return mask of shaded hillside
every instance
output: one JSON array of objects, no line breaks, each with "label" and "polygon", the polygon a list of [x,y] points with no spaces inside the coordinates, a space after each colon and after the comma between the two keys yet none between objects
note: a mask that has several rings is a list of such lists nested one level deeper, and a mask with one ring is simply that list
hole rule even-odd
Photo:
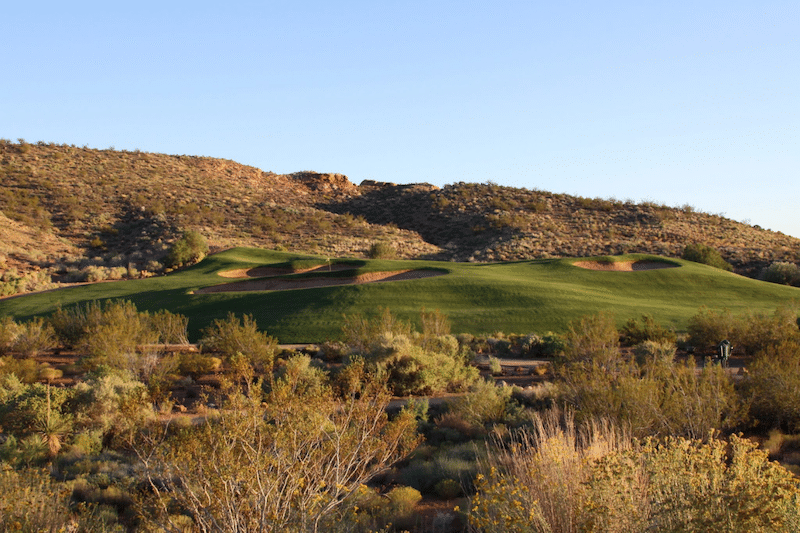
[{"label": "shaded hillside", "polygon": [[638,252],[678,257],[686,244],[697,242],[714,247],[742,273],[753,275],[775,260],[797,262],[800,255],[800,240],[716,216],[663,206],[583,198],[496,185],[456,183],[440,189],[429,184],[397,185],[366,181],[356,187],[344,175],[307,172],[281,175],[221,159],[84,148],[73,146],[0,140],[0,277],[0,295],[46,287],[50,281],[76,281],[138,277],[163,272],[164,257],[171,243],[185,230],[197,230],[206,237],[213,251],[242,245],[312,253],[333,257],[365,257],[374,243],[390,243],[399,257],[465,261],[486,261]]},{"label": "shaded hillside", "polygon": [[713,247],[740,273],[755,276],[764,267],[775,261],[797,262],[800,257],[800,239],[734,221],[721,216],[696,212],[690,207],[674,208],[656,204],[585,198],[547,192],[500,186],[495,184],[456,183],[440,189],[430,185],[397,185],[366,182],[360,186],[360,194],[324,203],[320,207],[331,211],[358,215],[375,224],[395,224],[399,227],[417,232],[427,241],[442,248],[444,258],[460,261],[500,261],[547,257],[576,257],[633,253],[644,253],[679,257],[687,244],[700,243]]}]

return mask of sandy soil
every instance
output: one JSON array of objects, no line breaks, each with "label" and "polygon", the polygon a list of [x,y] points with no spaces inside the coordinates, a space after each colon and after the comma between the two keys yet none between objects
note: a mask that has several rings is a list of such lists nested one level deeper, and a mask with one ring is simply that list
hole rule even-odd
[{"label": "sandy soil", "polygon": [[293,270],[268,267],[258,267],[247,269],[238,269],[219,272],[218,275],[225,278],[255,278],[273,276],[277,276],[310,272],[323,272],[334,271],[353,270],[355,267],[345,264],[334,264],[330,265],[322,265],[310,268]]},{"label": "sandy soil", "polygon": [[613,262],[591,261],[579,261],[572,264],[575,266],[586,269],[604,271],[614,271],[627,272],[648,270],[670,268],[677,268],[679,265],[664,262],[654,261],[621,261]]},{"label": "sandy soil", "polygon": [[238,291],[275,291],[343,285],[357,284],[418,279],[443,275],[444,272],[429,270],[401,270],[397,271],[377,272],[368,273],[352,277],[340,278],[313,278],[291,279],[268,279],[248,280],[201,288],[194,293],[199,294]]}]

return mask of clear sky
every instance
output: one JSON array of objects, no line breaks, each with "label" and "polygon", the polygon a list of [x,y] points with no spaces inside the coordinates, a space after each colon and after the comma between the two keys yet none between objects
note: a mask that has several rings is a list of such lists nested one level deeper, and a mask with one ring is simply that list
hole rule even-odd
[{"label": "clear sky", "polygon": [[403,183],[487,182],[587,196],[690,206],[800,237],[800,131],[800,3],[796,1],[543,2],[393,1],[133,2],[77,2],[5,2],[0,13],[0,137],[163,153],[221,157],[280,173],[307,170],[345,173],[357,184],[366,179]]}]

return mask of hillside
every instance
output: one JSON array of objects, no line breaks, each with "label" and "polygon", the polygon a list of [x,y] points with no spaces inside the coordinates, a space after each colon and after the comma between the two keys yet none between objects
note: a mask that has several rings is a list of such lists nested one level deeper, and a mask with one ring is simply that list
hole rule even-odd
[{"label": "hillside", "polygon": [[202,232],[214,252],[235,246],[251,246],[338,257],[365,257],[374,242],[390,242],[397,257],[477,262],[630,253],[645,253],[677,257],[687,243],[699,242],[717,248],[739,273],[753,276],[774,260],[797,262],[800,258],[800,239],[685,208],[586,198],[495,185],[458,183],[441,188],[426,184],[398,185],[366,181],[357,186],[343,175],[308,172],[280,175],[222,159],[83,148],[73,146],[1,140],[0,145],[0,280],[3,284],[0,295],[48,287],[49,281],[64,282],[146,276],[163,272],[163,261],[170,244],[187,228]]}]

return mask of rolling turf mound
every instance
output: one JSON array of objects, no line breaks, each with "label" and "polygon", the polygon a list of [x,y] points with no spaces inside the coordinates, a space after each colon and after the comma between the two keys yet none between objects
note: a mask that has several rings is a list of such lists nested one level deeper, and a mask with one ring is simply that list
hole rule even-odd
[{"label": "rolling turf mound", "polygon": [[[736,314],[752,311],[772,312],[778,304],[800,298],[800,289],[758,281],[696,263],[647,255],[542,260],[481,264],[403,260],[342,260],[247,248],[236,248],[211,256],[195,266],[164,277],[92,284],[0,300],[0,316],[8,314],[19,320],[51,312],[57,308],[103,299],[129,299],[141,310],[166,309],[189,316],[190,338],[196,339],[201,329],[230,312],[253,315],[260,327],[283,342],[317,342],[340,338],[343,315],[358,313],[372,315],[385,306],[404,319],[416,321],[422,308],[442,310],[450,319],[455,333],[536,333],[564,331],[570,320],[599,311],[613,311],[619,323],[646,313],[681,332],[700,306],[728,308]],[[307,284],[306,288],[295,285],[296,290],[269,290],[265,280]],[[395,275],[395,281],[384,283],[355,283],[359,279],[377,278]],[[263,287],[243,286],[231,290],[230,283],[262,282]],[[401,276],[397,273],[413,271],[414,275]]]}]

